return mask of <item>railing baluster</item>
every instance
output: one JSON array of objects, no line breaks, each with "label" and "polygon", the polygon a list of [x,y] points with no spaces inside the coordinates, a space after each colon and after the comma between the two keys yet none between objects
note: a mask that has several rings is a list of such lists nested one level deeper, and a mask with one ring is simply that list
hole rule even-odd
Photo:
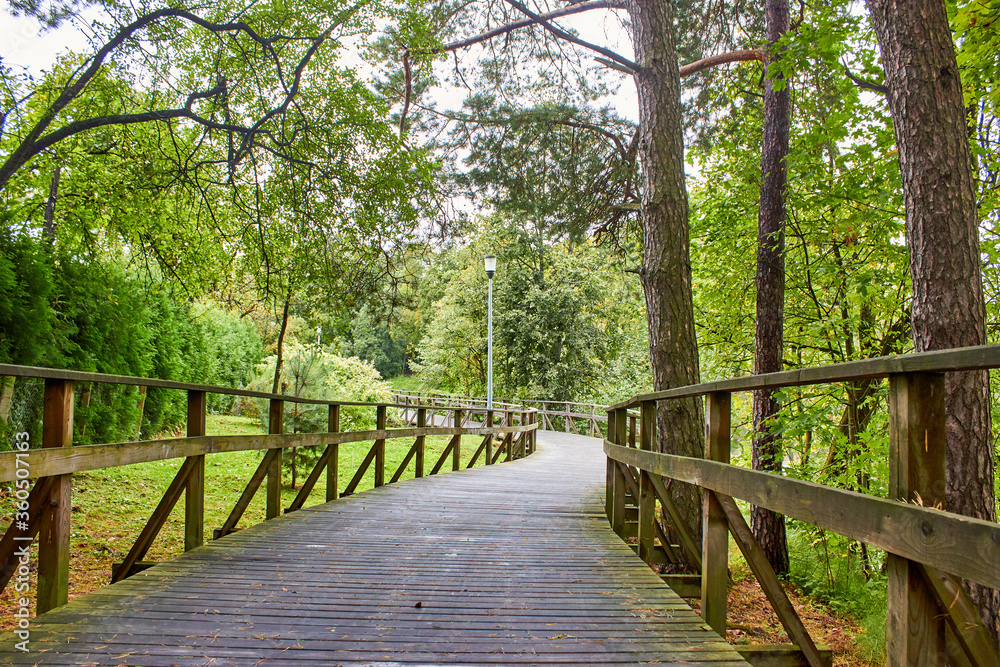
[{"label": "railing baluster", "polygon": [[[375,454],[374,487],[384,486],[385,480],[385,438],[380,438],[375,441]],[[376,429],[380,431],[384,431],[387,425],[386,416],[386,405],[379,405],[376,409]]]},{"label": "railing baluster", "polygon": [[[282,449],[275,449],[270,452],[271,458],[267,469],[266,490],[266,506],[265,519],[273,519],[281,514],[281,498]],[[280,399],[270,399],[269,406],[269,434],[283,434],[284,401]]]},{"label": "railing baluster", "polygon": [[[625,536],[625,511],[626,485],[624,474],[619,465],[614,463],[612,473],[612,482],[613,490],[611,520],[613,531],[620,536]],[[626,430],[627,426],[625,409],[616,410],[614,441],[617,445],[624,443],[627,437]]]},{"label": "railing baluster", "polygon": [[[910,373],[890,376],[889,439],[890,469],[889,498],[931,507],[943,507],[945,499],[945,382],[943,373]],[[887,557],[888,586],[887,665],[900,667],[944,664],[944,640],[945,622],[917,563],[889,553]]]},{"label": "railing baluster", "polygon": [[[452,467],[453,471],[457,471],[461,469],[461,433],[456,433],[453,437],[452,460]],[[463,410],[460,408],[455,408],[454,413],[453,422],[457,428],[461,428],[463,421]]]},{"label": "railing baluster", "polygon": [[[68,603],[69,572],[69,554],[71,527],[71,474],[63,474],[54,479],[40,516],[36,609],[39,614]],[[42,444],[43,448],[71,447],[74,403],[74,382],[69,380],[46,379],[43,409],[43,431]]]},{"label": "railing baluster", "polygon": [[[639,489],[639,496],[636,500],[638,507],[638,536],[639,556],[648,563],[652,563],[654,554],[655,518],[655,495],[649,473],[644,470],[640,470]],[[641,405],[640,442],[640,449],[647,451],[653,451],[654,436],[656,425],[656,401],[644,401]],[[669,544],[664,548],[670,548]]]},{"label": "railing baluster", "polygon": [[[420,478],[424,476],[425,448],[425,436],[419,435],[416,439],[416,443],[417,447],[415,465],[415,477]],[[417,428],[426,428],[427,424],[427,409],[423,407],[417,407]]]},{"label": "railing baluster", "polygon": [[[485,465],[492,465],[493,457],[493,443],[494,437],[492,433],[487,436]],[[488,428],[493,429],[493,410],[488,410],[486,413],[486,424]]]},{"label": "railing baluster", "polygon": [[[328,445],[330,452],[327,463],[326,501],[329,502],[338,499],[339,495],[339,443],[333,443]],[[332,433],[336,433],[340,432],[340,405],[330,405],[328,409],[328,432]]]},{"label": "railing baluster", "polygon": [[[725,638],[726,628],[728,581],[728,523],[724,510],[712,492],[703,489],[703,543],[702,566],[702,616],[708,625]],[[726,392],[714,392],[706,395],[706,426],[705,459],[729,464],[730,456],[730,445],[731,395]]]},{"label": "railing baluster", "polygon": [[[188,477],[185,493],[185,552],[204,545],[204,503],[205,481],[205,454],[187,457],[193,464]],[[189,390],[187,394],[188,411],[187,416],[187,437],[206,436],[207,393],[203,391]]]}]

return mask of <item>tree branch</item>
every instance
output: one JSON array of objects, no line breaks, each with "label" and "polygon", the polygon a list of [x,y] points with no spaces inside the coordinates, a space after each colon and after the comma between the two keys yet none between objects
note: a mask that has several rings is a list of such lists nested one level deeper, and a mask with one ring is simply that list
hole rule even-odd
[{"label": "tree branch", "polygon": [[[328,39],[334,27],[355,12],[360,5],[356,5],[344,11],[331,26],[319,36],[307,38],[288,38],[280,35],[270,39],[263,38],[249,25],[241,21],[214,23],[185,10],[168,8],[155,11],[140,17],[122,28],[95,53],[86,69],[66,83],[57,98],[0,167],[0,191],[4,188],[9,179],[32,157],[59,141],[82,131],[115,124],[127,124],[184,117],[189,118],[206,127],[242,135],[242,140],[232,156],[235,161],[241,159],[250,146],[249,141],[265,123],[277,115],[285,113],[298,91],[304,70],[320,45]],[[259,45],[276,68],[277,79],[284,96],[282,102],[249,127],[228,123],[220,123],[200,117],[190,109],[195,100],[227,95],[224,79],[220,77],[212,90],[195,92],[188,96],[184,108],[159,110],[133,114],[118,114],[74,121],[51,133],[44,134],[57,116],[77,97],[100,70],[108,56],[136,33],[157,22],[172,18],[182,19],[213,33],[241,32]],[[313,42],[295,69],[291,87],[287,82],[273,42],[306,39]]]},{"label": "tree branch", "polygon": [[878,93],[884,96],[888,96],[889,90],[887,86],[868,81],[853,74],[846,63],[842,61],[842,63],[846,75],[858,88]]},{"label": "tree branch", "polygon": [[680,77],[683,78],[713,67],[736,62],[757,61],[764,62],[764,51],[756,49],[751,50],[743,50],[730,52],[713,56],[696,61],[680,67]]},{"label": "tree branch", "polygon": [[[537,23],[533,19],[522,19],[504,25],[472,37],[446,44],[431,53],[438,53],[451,52],[474,45]],[[570,5],[538,16],[545,20],[549,20],[596,9],[625,9],[625,4],[619,0],[594,0]]]},{"label": "tree branch", "polygon": [[619,64],[633,71],[637,71],[642,69],[638,64],[606,48],[582,40],[557,27],[542,16],[534,13],[517,0],[505,0],[512,6],[525,15],[535,23],[540,25],[557,37],[594,51]]}]

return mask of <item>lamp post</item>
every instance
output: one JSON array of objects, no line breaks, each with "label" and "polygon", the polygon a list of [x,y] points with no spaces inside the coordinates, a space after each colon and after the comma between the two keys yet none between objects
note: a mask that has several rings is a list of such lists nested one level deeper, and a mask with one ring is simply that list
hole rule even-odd
[{"label": "lamp post", "polygon": [[493,406],[493,351],[492,320],[492,281],[496,268],[496,257],[493,255],[488,255],[484,257],[485,270],[488,278],[488,367],[487,390],[487,408],[492,410]]}]

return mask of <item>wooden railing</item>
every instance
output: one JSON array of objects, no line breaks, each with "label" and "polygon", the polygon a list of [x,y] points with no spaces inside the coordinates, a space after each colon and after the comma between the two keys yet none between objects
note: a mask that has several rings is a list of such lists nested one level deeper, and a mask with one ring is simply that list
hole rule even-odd
[{"label": "wooden railing", "polygon": [[[266,488],[266,520],[282,514],[280,493],[282,450],[292,447],[325,447],[321,456],[285,513],[300,510],[325,472],[327,502],[355,492],[369,468],[373,468],[375,487],[386,485],[385,441],[392,438],[415,438],[412,446],[387,483],[397,482],[413,460],[416,477],[423,477],[426,436],[452,436],[429,474],[462,468],[462,435],[484,436],[465,467],[473,467],[482,455],[487,465],[519,458],[534,452],[536,423],[533,409],[500,407],[479,411],[479,423],[468,422],[465,407],[410,406],[415,425],[387,429],[387,411],[395,405],[306,399],[297,397],[160,380],[0,364],[0,376],[45,379],[41,449],[32,447],[19,436],[14,437],[14,451],[0,453],[0,483],[13,481],[19,506],[11,524],[0,541],[0,591],[7,585],[21,564],[22,547],[38,537],[37,613],[41,613],[67,603],[72,500],[71,483],[72,473],[184,457],[181,467],[122,563],[114,567],[111,581],[117,581],[149,566],[141,562],[182,494],[185,498],[184,547],[188,551],[204,543],[205,454],[259,450],[265,455],[223,525],[213,532],[216,539],[233,531],[260,487]],[[102,383],[178,390],[187,392],[187,437],[73,447],[74,383]],[[213,393],[268,400],[269,435],[206,435],[206,398]],[[285,402],[328,406],[328,427],[325,433],[283,433]],[[366,456],[341,493],[340,486],[339,444],[374,441]],[[375,410],[376,430],[341,431],[341,407],[358,406]],[[428,426],[427,411],[447,416],[447,423]]]},{"label": "wooden railing", "polygon": [[[625,517],[637,515],[638,553],[650,563],[662,549],[672,549],[656,519],[658,501],[680,536],[680,546],[700,569],[701,614],[708,624],[725,637],[728,576],[728,535],[733,536],[788,633],[810,665],[826,664],[785,594],[735,502],[734,497],[887,551],[888,565],[888,665],[972,664],[982,667],[1000,665],[1000,657],[960,579],[1000,589],[1000,525],[935,509],[945,506],[945,372],[1000,368],[1000,345],[876,359],[748,377],[672,389],[639,396],[609,408],[609,436],[603,447],[608,457],[607,506],[610,523],[623,538],[629,536]],[[731,393],[878,378],[889,379],[889,499],[881,498],[729,465]],[[657,402],[704,396],[706,421],[705,459],[700,459],[657,453],[655,430]],[[695,485],[703,489],[702,540],[698,546],[678,514],[662,478]],[[639,407],[638,434],[626,411]]]},{"label": "wooden railing", "polygon": [[[511,407],[532,408],[538,416],[538,430],[561,431],[594,437],[603,437],[606,431],[606,406],[592,403],[531,399],[498,399],[495,404]],[[484,398],[424,390],[418,391],[398,390],[393,393],[398,405],[405,406],[411,401],[419,401],[444,407],[464,406],[469,407],[477,406],[481,409],[484,404]]]}]

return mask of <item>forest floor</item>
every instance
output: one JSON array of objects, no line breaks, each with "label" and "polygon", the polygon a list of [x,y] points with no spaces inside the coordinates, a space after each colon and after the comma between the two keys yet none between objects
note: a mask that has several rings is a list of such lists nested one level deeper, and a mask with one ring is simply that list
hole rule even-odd
[{"label": "forest floor", "polygon": [[[736,554],[731,554],[731,584],[728,597],[727,639],[730,644],[743,644],[766,645],[791,643],[763,591],[748,567]],[[851,616],[836,613],[820,601],[801,594],[795,587],[785,584],[785,590],[816,645],[824,645],[833,652],[832,667],[873,667],[885,665],[884,658],[872,657],[872,649],[856,641],[863,629]],[[700,611],[699,600],[688,600],[694,609]]]},{"label": "forest floor", "polygon": [[[122,561],[181,464],[175,459],[75,474],[73,478],[73,531],[71,536],[70,599],[109,585],[112,565]],[[781,644],[790,643],[758,584],[737,553],[731,557],[733,580],[729,595],[729,613],[727,637],[730,643]],[[817,644],[824,644],[833,650],[835,667],[868,667],[885,663],[865,657],[867,652],[855,640],[862,628],[848,616],[840,615],[789,587],[788,593]],[[251,451],[206,456],[205,537],[209,537],[213,528],[222,525],[259,462],[261,453]],[[179,502],[144,560],[155,561],[166,560],[183,552],[183,501]],[[260,422],[250,417],[208,416],[208,433],[238,435],[263,433]],[[340,455],[341,485],[345,486],[367,453],[370,443],[341,444]],[[11,584],[0,595],[0,630],[12,630],[17,597]],[[387,467],[391,474],[410,448],[410,440],[388,440],[386,444]],[[239,525],[252,525],[264,520],[264,494],[258,492]],[[447,444],[446,438],[428,438],[424,469],[430,470]],[[11,516],[14,498],[6,487],[0,489],[0,516]],[[325,474],[314,488],[307,505],[325,502]],[[282,507],[287,507],[297,494],[288,484],[282,488]],[[299,485],[312,466],[304,461],[298,470]],[[359,490],[373,487],[373,473],[370,469]],[[34,606],[30,591],[35,591],[34,562],[28,596]],[[404,478],[414,476],[412,462]],[[463,466],[472,452],[463,451]],[[285,469],[286,484],[290,482],[290,473]]]}]

